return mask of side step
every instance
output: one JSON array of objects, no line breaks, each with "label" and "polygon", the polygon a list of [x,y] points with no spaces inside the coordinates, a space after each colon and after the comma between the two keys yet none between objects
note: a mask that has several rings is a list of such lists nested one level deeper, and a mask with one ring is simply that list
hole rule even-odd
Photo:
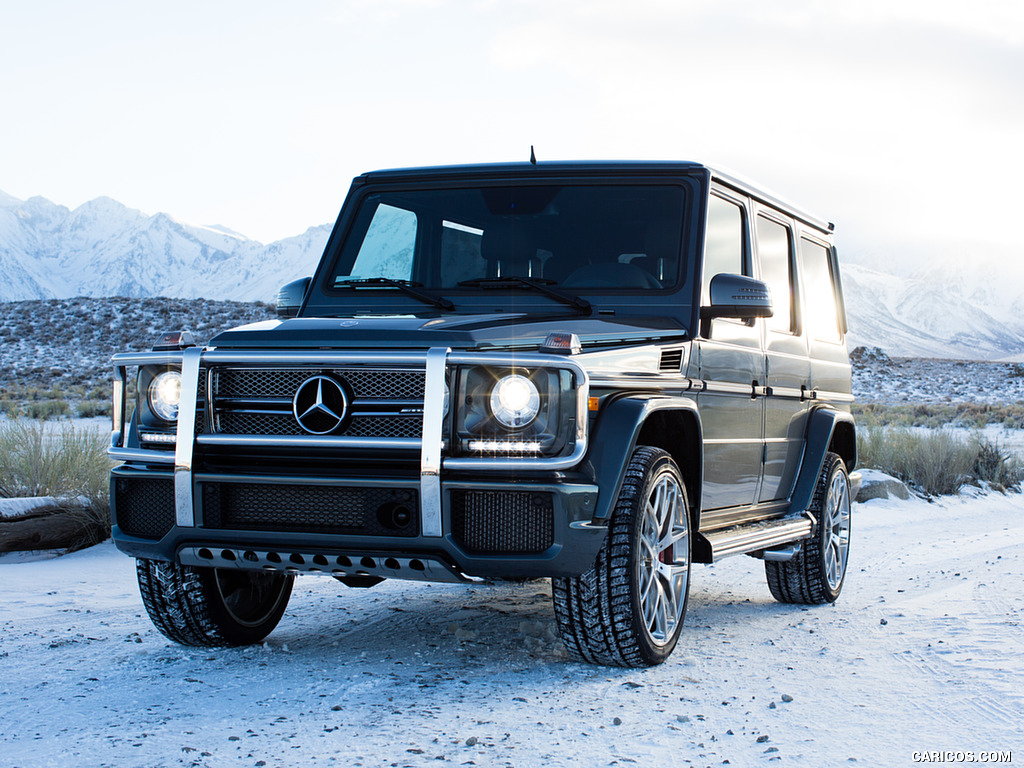
[{"label": "side step", "polygon": [[776,547],[809,537],[812,533],[814,522],[809,518],[804,516],[796,518],[784,518],[710,532],[703,535],[711,547],[711,563],[728,556],[759,551]]}]

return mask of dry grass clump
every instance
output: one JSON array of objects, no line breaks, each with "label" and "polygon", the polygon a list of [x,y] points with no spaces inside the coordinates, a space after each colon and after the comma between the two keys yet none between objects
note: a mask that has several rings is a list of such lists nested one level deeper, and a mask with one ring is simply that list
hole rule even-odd
[{"label": "dry grass clump", "polygon": [[83,429],[77,429],[69,422],[53,425],[19,419],[0,424],[0,497],[50,496],[58,500],[64,513],[70,511],[81,517],[83,534],[82,547],[108,537],[110,528],[109,493],[109,473],[113,463],[106,454],[108,438],[105,434]]},{"label": "dry grass clump", "polygon": [[1024,463],[996,443],[978,436],[966,439],[947,430],[918,430],[869,426],[858,433],[858,457],[860,466],[878,469],[900,479],[926,495],[953,495],[965,484],[987,483],[999,490],[1019,487],[1024,478]]},{"label": "dry grass clump", "polygon": [[990,483],[1001,488],[1018,488],[1024,480],[1024,464],[1019,457],[1012,455],[995,442],[978,438],[971,443],[976,447],[977,452],[975,460],[974,473],[978,480]]}]

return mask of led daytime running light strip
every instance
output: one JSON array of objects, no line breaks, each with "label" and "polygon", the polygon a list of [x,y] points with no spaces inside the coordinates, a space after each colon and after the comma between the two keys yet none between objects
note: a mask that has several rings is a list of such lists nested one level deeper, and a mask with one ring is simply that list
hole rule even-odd
[{"label": "led daytime running light strip", "polygon": [[478,440],[470,440],[468,444],[469,450],[473,452],[492,452],[515,453],[540,453],[542,449],[539,441],[516,441]]}]

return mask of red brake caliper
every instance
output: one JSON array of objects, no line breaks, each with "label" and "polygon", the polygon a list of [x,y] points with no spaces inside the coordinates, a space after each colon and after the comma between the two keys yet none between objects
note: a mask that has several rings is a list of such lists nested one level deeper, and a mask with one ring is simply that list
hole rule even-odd
[{"label": "red brake caliper", "polygon": [[659,553],[658,559],[661,563],[670,564],[674,562],[674,545],[671,544]]}]

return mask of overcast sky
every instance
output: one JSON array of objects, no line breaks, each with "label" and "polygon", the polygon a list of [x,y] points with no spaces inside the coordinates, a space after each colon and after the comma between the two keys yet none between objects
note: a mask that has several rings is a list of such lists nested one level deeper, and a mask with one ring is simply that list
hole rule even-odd
[{"label": "overcast sky", "polygon": [[334,219],[353,175],[376,168],[426,164],[526,160],[533,143],[539,159],[693,159],[733,170],[835,223],[842,256],[850,260],[904,267],[936,255],[1024,257],[1020,229],[1024,160],[1024,3],[1019,0],[858,0],[850,4],[824,0],[336,0],[148,3],[136,0],[36,0],[0,7],[0,189],[21,199],[39,194],[71,208],[103,194],[150,213],[164,211],[192,223],[224,225],[265,243]]}]

